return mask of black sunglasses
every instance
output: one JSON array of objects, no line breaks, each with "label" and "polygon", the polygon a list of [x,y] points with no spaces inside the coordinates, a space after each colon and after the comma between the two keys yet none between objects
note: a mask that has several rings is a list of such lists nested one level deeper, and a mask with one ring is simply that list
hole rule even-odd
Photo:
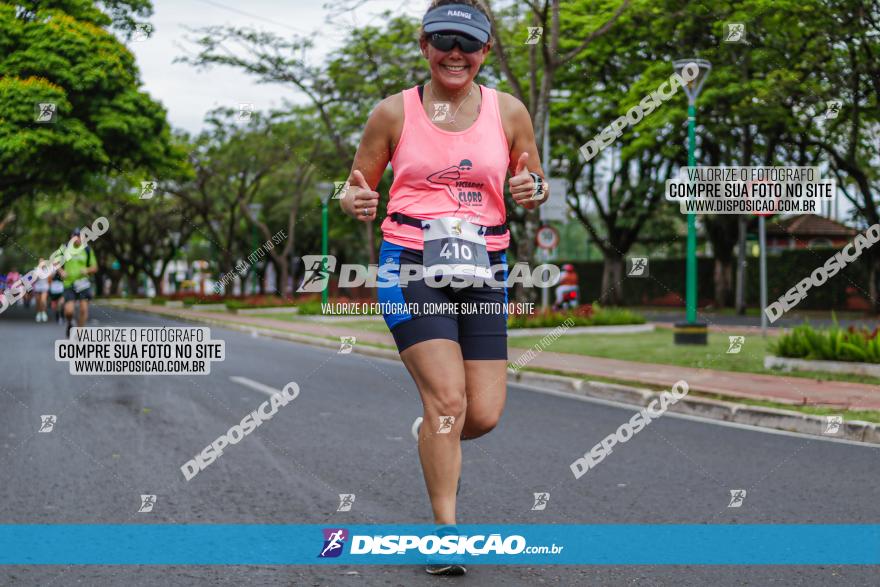
[{"label": "black sunglasses", "polygon": [[428,36],[428,42],[435,48],[443,52],[451,51],[457,44],[463,53],[473,53],[481,50],[486,44],[472,37],[460,34],[452,33],[434,33]]}]

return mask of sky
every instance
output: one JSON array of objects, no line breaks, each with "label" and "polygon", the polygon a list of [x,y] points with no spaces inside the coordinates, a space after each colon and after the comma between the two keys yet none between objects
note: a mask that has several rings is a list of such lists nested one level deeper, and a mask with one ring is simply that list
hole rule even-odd
[{"label": "sky", "polygon": [[256,78],[230,67],[214,67],[201,72],[189,64],[173,63],[174,58],[195,51],[196,45],[187,39],[198,36],[188,29],[224,25],[255,28],[281,35],[320,33],[315,39],[314,57],[317,61],[343,43],[345,28],[326,23],[328,16],[352,26],[365,26],[385,9],[420,17],[428,4],[427,0],[369,0],[360,2],[361,7],[347,14],[333,14],[324,7],[325,0],[153,0],[154,14],[148,21],[153,29],[151,37],[142,41],[129,41],[128,45],[136,57],[145,90],[166,107],[171,126],[195,133],[202,129],[205,113],[221,105],[238,110],[240,103],[251,103],[259,111],[282,106],[284,100],[295,102],[303,101],[292,87],[278,84],[258,84]]}]

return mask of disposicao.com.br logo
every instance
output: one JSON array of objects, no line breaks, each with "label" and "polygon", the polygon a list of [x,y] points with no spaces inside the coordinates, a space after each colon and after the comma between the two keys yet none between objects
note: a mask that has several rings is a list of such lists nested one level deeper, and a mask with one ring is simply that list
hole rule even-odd
[{"label": "disposicao.com.br logo", "polygon": [[473,556],[488,555],[560,554],[564,547],[553,544],[549,546],[528,546],[524,536],[517,534],[503,536],[499,533],[481,534],[455,534],[438,532],[437,534],[375,534],[371,535],[355,534],[349,535],[348,529],[340,528],[324,528],[323,533],[323,544],[318,558],[340,557],[347,541],[350,545],[348,551],[349,555],[469,555]]}]

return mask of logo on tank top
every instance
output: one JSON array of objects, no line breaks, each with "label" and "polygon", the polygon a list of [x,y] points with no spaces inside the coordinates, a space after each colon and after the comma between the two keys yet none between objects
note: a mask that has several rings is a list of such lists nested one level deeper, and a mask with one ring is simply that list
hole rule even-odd
[{"label": "logo on tank top", "polygon": [[428,182],[445,186],[448,192],[457,202],[471,206],[484,206],[482,189],[485,182],[469,181],[467,178],[474,167],[470,159],[462,159],[457,165],[453,165],[431,174],[426,178]]}]

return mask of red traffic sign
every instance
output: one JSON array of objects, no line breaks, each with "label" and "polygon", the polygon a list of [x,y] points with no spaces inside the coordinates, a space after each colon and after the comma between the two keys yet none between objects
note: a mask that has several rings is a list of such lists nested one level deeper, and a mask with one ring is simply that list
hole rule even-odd
[{"label": "red traffic sign", "polygon": [[[761,184],[774,184],[779,183],[764,179],[759,180],[750,180],[745,182],[746,188],[746,197],[751,198],[756,185]],[[761,216],[768,217],[780,213],[775,210],[774,211],[760,212],[753,212],[752,214],[756,216]],[[775,206],[770,207],[778,207],[780,202],[776,199]]]},{"label": "red traffic sign", "polygon": [[538,247],[548,250],[554,249],[558,246],[560,238],[558,231],[551,226],[545,225],[538,230],[536,236],[536,242]]}]

